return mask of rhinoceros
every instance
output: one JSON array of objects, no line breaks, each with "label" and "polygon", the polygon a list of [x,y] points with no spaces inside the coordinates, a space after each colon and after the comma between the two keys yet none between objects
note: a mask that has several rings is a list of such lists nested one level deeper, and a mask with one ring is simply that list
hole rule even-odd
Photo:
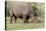
[{"label": "rhinoceros", "polygon": [[22,18],[24,21],[24,23],[28,23],[28,19],[31,18],[33,18],[33,11],[32,6],[31,6],[27,3],[20,2],[16,2],[14,6],[12,7],[10,12],[11,18],[10,24],[11,22],[12,24],[12,18],[14,17],[16,23],[17,18]]}]

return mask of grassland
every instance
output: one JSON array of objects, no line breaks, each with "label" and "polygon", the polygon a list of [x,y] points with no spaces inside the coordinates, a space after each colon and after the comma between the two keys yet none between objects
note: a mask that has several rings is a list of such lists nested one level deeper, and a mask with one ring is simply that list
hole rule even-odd
[{"label": "grassland", "polygon": [[30,22],[28,23],[23,23],[25,22],[21,19],[17,18],[16,24],[15,22],[14,24],[14,19],[13,18],[13,23],[11,25],[10,22],[10,17],[7,17],[6,21],[7,23],[6,24],[7,28],[6,26],[7,30],[18,30],[22,29],[20,30],[27,29],[35,29],[44,28],[45,27],[44,24],[44,18],[43,20],[42,18],[40,23],[31,23],[31,19],[27,20]]}]

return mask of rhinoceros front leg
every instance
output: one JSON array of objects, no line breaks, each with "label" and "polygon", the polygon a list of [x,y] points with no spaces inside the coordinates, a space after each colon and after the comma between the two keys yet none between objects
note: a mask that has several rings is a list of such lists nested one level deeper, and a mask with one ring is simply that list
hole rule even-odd
[{"label": "rhinoceros front leg", "polygon": [[35,23],[39,22],[39,17],[37,17],[33,16],[32,18],[32,22]]},{"label": "rhinoceros front leg", "polygon": [[28,20],[26,16],[23,16],[24,23],[28,23]]}]

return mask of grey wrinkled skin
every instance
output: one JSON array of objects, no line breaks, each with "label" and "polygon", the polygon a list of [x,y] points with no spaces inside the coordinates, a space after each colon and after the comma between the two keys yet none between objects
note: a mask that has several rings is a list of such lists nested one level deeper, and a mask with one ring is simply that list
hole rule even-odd
[{"label": "grey wrinkled skin", "polygon": [[34,18],[33,13],[32,7],[30,5],[29,7],[27,3],[20,3],[22,2],[18,3],[20,2],[17,3],[12,7],[10,12],[11,18],[10,24],[11,22],[12,24],[12,18],[14,17],[16,23],[17,18],[20,18],[24,20],[24,23],[28,23],[28,19],[30,18]]}]

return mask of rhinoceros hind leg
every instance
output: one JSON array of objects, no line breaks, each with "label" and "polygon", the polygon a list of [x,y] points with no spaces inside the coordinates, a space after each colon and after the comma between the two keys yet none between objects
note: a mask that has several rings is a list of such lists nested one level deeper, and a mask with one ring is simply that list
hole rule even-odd
[{"label": "rhinoceros hind leg", "polygon": [[12,23],[12,20],[13,16],[11,16],[11,20],[10,23]]}]

